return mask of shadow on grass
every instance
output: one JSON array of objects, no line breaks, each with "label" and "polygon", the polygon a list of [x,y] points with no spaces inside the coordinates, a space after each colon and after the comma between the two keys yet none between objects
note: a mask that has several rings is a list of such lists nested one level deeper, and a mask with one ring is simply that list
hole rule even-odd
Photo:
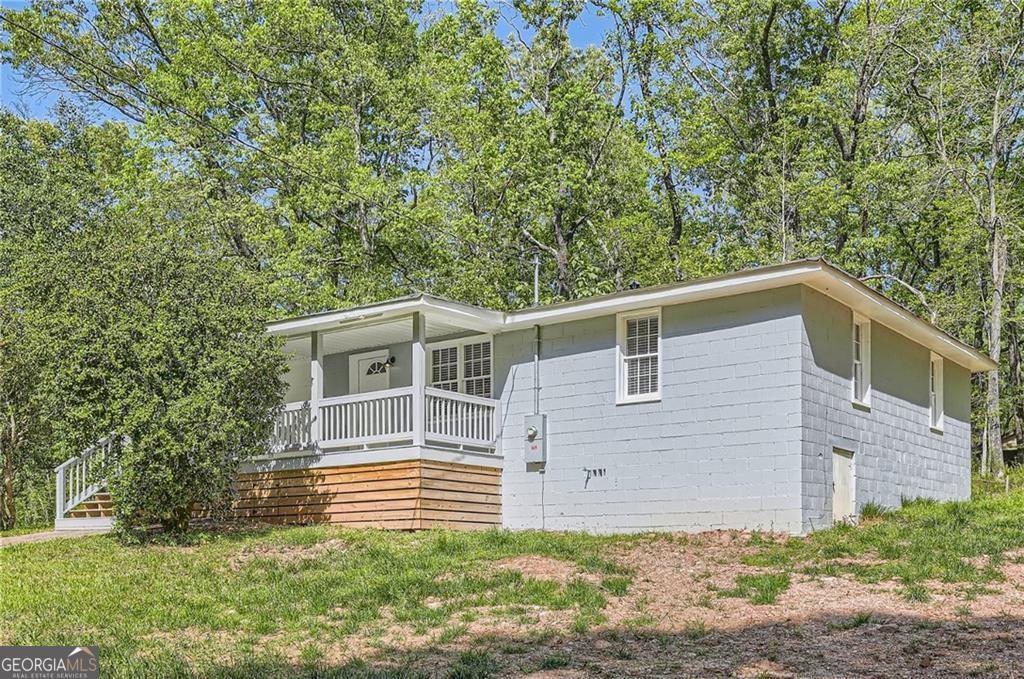
[{"label": "shadow on grass", "polygon": [[[157,525],[120,532],[115,529],[110,534],[125,546],[143,547],[154,546],[184,547],[201,545],[215,539],[219,542],[230,544],[238,543],[265,536],[282,528],[281,524],[264,523],[248,520],[232,520],[205,518],[191,520],[188,532],[167,532]],[[301,527],[308,524],[297,523],[291,525]]]},{"label": "shadow on grass", "polygon": [[254,657],[238,663],[213,665],[197,669],[180,666],[147,667],[136,664],[129,676],[148,669],[161,676],[196,676],[218,679],[261,677],[356,678],[433,678],[458,679],[525,676],[574,677],[1015,677],[1024,669],[1024,644],[1019,643],[1024,627],[1023,614],[942,621],[864,611],[847,615],[831,615],[797,621],[769,622],[725,631],[694,624],[676,632],[618,628],[577,635],[534,632],[526,636],[506,635],[465,636],[449,645],[410,650],[382,647],[364,660],[331,661],[331,648],[305,648],[301,654],[304,659],[290,661],[280,657]]}]

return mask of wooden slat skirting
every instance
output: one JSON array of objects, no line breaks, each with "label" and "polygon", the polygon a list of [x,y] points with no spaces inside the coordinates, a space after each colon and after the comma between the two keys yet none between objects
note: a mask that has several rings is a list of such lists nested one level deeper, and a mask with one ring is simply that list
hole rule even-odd
[{"label": "wooden slat skirting", "polygon": [[399,530],[413,530],[439,526],[461,529],[479,529],[501,526],[500,469],[425,460],[404,461],[302,470],[288,470],[241,474],[236,483],[237,494],[227,518],[247,519],[278,523],[329,523],[355,527],[374,527]]}]

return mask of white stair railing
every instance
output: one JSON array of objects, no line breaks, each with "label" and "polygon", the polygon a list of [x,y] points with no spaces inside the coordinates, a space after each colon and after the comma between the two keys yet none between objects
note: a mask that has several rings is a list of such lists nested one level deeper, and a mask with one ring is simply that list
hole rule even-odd
[{"label": "white stair railing", "polygon": [[117,439],[106,438],[85,450],[78,456],[69,459],[56,468],[56,517],[61,520],[78,505],[96,494],[104,483],[96,474],[105,456],[109,455]]}]

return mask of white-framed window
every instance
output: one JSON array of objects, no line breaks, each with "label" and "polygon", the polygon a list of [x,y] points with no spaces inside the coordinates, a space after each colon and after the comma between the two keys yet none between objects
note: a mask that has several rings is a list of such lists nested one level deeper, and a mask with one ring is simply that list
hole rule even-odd
[{"label": "white-framed window", "polygon": [[458,346],[447,346],[431,349],[430,383],[432,387],[452,391],[459,391],[458,364]]},{"label": "white-framed window", "polygon": [[870,405],[871,389],[871,330],[870,321],[860,316],[855,314],[853,319],[852,340],[852,400],[856,403],[864,405]]},{"label": "white-framed window", "polygon": [[938,430],[943,429],[944,419],[943,378],[943,358],[932,352],[929,363],[929,418],[931,428]]},{"label": "white-framed window", "polygon": [[429,366],[428,370],[430,387],[488,398],[492,397],[492,343],[490,338],[483,340],[477,337],[428,345]]},{"label": "white-framed window", "polygon": [[463,393],[490,398],[491,394],[491,376],[492,372],[491,341],[468,343],[463,345]]},{"label": "white-framed window", "polygon": [[626,313],[617,315],[617,403],[626,403],[659,400],[661,393],[660,337],[661,325],[661,310],[659,308]]}]

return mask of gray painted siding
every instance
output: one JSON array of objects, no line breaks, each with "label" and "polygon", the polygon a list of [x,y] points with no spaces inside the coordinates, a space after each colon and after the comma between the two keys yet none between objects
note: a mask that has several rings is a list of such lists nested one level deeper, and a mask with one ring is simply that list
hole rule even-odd
[{"label": "gray painted siding", "polygon": [[927,497],[944,500],[968,498],[970,493],[970,376],[967,370],[947,360],[944,364],[945,432],[936,434],[929,427],[928,400],[928,350],[878,323],[871,323],[872,391],[870,412],[851,403],[851,349],[852,311],[816,291],[804,287],[802,294],[804,329],[802,340],[803,388],[802,411],[804,424],[803,459],[803,526],[804,532],[831,525],[831,455],[833,446],[854,449],[854,469],[858,512],[868,501],[898,507],[902,498]]},{"label": "gray painted siding", "polygon": [[349,392],[349,357],[354,354],[362,354],[377,350],[389,349],[391,355],[396,358],[395,364],[389,368],[390,388],[408,387],[412,385],[411,358],[411,342],[400,342],[387,347],[364,348],[352,352],[329,354],[324,355],[323,359],[324,381],[324,397],[346,396]]},{"label": "gray painted siding", "polygon": [[[390,369],[390,388],[412,387],[412,341],[397,342],[387,347],[382,346],[363,348],[351,352],[328,354],[324,355],[324,397],[347,396],[349,392],[349,357],[353,354],[361,354],[387,348],[397,361]],[[480,333],[466,332],[453,334],[432,338],[428,344],[428,352],[431,344],[473,336]],[[305,395],[302,400],[309,397],[308,366],[306,366],[307,380],[305,387]]]},{"label": "gray painted siding", "polygon": [[[508,333],[495,337],[495,391],[503,401],[503,520],[511,528],[582,529],[597,532],[744,528],[798,532],[802,525],[801,488],[801,289],[789,288],[662,308],[662,400],[654,403],[615,405],[615,316],[610,316],[546,327],[542,329],[541,411],[548,415],[548,461],[544,475],[526,468],[523,458],[523,418],[533,406],[533,330]],[[605,469],[605,475],[586,480],[585,468]]]}]

